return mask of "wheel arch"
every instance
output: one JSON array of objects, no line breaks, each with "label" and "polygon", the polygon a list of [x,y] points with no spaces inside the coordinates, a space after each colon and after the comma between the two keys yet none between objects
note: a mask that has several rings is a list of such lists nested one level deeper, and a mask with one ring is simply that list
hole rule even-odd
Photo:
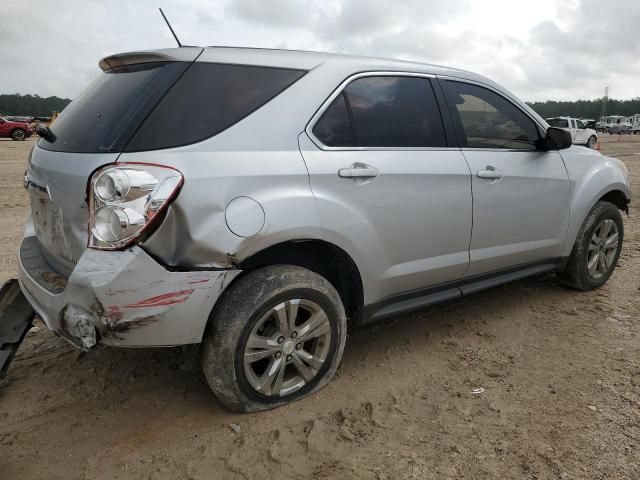
[{"label": "wheel arch", "polygon": [[629,214],[629,199],[623,191],[619,189],[615,189],[609,191],[600,197],[597,201],[605,201],[610,203],[614,205],[619,209]]},{"label": "wheel arch", "polygon": [[[582,225],[592,209],[601,201],[607,201],[628,214],[629,209],[630,195],[629,191],[626,185],[622,183],[614,183],[597,192],[595,195],[590,195],[591,202],[579,201],[576,197],[572,203],[570,223],[563,256],[568,257],[571,253],[574,244]],[[578,197],[583,195],[579,192]]]},{"label": "wheel arch", "polygon": [[243,270],[243,274],[239,275],[233,282],[240,281],[244,274],[257,268],[272,265],[289,264],[306,268],[326,278],[337,290],[342,300],[349,323],[357,323],[361,318],[364,302],[364,294],[362,276],[355,262],[347,252],[333,243],[318,239],[300,239],[286,241],[272,245],[252,254],[238,262],[237,266]]}]

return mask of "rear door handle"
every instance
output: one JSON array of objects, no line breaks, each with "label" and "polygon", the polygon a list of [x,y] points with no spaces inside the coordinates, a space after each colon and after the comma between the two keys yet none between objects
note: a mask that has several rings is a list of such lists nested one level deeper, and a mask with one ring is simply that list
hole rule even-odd
[{"label": "rear door handle", "polygon": [[481,170],[477,171],[477,177],[480,178],[494,180],[498,180],[503,178],[503,173],[499,170],[491,166],[487,166],[485,170]]},{"label": "rear door handle", "polygon": [[379,176],[379,171],[375,167],[357,162],[347,168],[343,168],[338,170],[338,176],[342,178],[374,178]]}]

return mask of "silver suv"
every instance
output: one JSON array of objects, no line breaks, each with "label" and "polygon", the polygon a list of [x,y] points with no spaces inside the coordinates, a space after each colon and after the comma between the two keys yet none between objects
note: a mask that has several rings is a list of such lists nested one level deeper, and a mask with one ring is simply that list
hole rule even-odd
[{"label": "silver suv", "polygon": [[542,272],[556,271],[565,284],[584,291],[602,285],[612,274],[624,240],[621,210],[627,211],[630,197],[629,177],[623,163],[583,147],[572,146],[569,132],[550,127],[525,104],[494,82],[470,72],[416,63],[318,53],[258,49],[186,47],[115,55],[99,61],[103,74],[65,110],[50,130],[41,129],[41,138],[29,157],[24,186],[30,191],[32,212],[19,253],[21,290],[49,328],[84,350],[98,345],[148,347],[202,344],[202,366],[210,386],[222,403],[233,410],[254,411],[277,407],[315,392],[330,381],[341,360],[348,328],[388,317]]}]

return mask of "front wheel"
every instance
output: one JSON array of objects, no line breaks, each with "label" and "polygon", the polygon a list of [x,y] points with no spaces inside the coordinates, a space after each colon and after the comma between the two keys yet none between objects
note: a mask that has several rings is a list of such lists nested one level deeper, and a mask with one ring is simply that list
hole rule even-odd
[{"label": "front wheel", "polygon": [[593,149],[594,149],[596,144],[597,140],[595,136],[590,136],[587,143],[587,147]]},{"label": "front wheel", "polygon": [[346,338],[346,316],[339,294],[325,278],[307,269],[288,265],[277,265],[257,269],[248,273],[229,287],[212,312],[210,328],[203,341],[203,371],[210,387],[222,403],[231,410],[250,412],[272,409],[310,395],[325,386],[334,375],[341,359]]},{"label": "front wheel", "polygon": [[26,137],[26,133],[24,130],[20,129],[14,129],[11,134],[11,138],[15,141],[23,141]]},{"label": "front wheel", "polygon": [[618,208],[608,202],[600,201],[593,208],[583,223],[573,248],[566,267],[559,275],[561,280],[568,286],[581,290],[591,290],[604,284],[611,275],[617,263],[622,247],[624,232],[622,217]]}]

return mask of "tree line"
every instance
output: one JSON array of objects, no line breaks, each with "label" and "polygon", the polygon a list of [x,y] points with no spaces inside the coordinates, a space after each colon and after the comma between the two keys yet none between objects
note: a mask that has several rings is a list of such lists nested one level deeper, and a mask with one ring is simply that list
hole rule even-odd
[{"label": "tree line", "polygon": [[[558,116],[566,116],[598,120],[602,109],[602,98],[593,100],[559,101],[527,102],[541,117],[546,118]],[[618,115],[629,116],[640,113],[640,97],[629,100],[623,100],[609,99],[607,105],[607,115]]]},{"label": "tree line", "polygon": [[[17,94],[0,94],[0,114],[5,115],[30,116],[50,116],[53,111],[60,112],[69,104],[71,100],[54,96],[45,98],[32,94],[23,95]],[[526,102],[543,118],[558,116],[568,116],[582,118],[598,119],[602,108],[602,98],[592,100],[562,101]],[[623,100],[609,99],[606,112],[610,115],[620,115],[629,116],[640,112],[640,97],[629,100]]]},{"label": "tree line", "polygon": [[72,101],[69,99],[61,98],[54,96],[45,98],[38,95],[30,95],[32,94],[23,95],[17,94],[4,94],[0,95],[0,115],[30,116],[51,116],[52,112],[60,112]]}]

